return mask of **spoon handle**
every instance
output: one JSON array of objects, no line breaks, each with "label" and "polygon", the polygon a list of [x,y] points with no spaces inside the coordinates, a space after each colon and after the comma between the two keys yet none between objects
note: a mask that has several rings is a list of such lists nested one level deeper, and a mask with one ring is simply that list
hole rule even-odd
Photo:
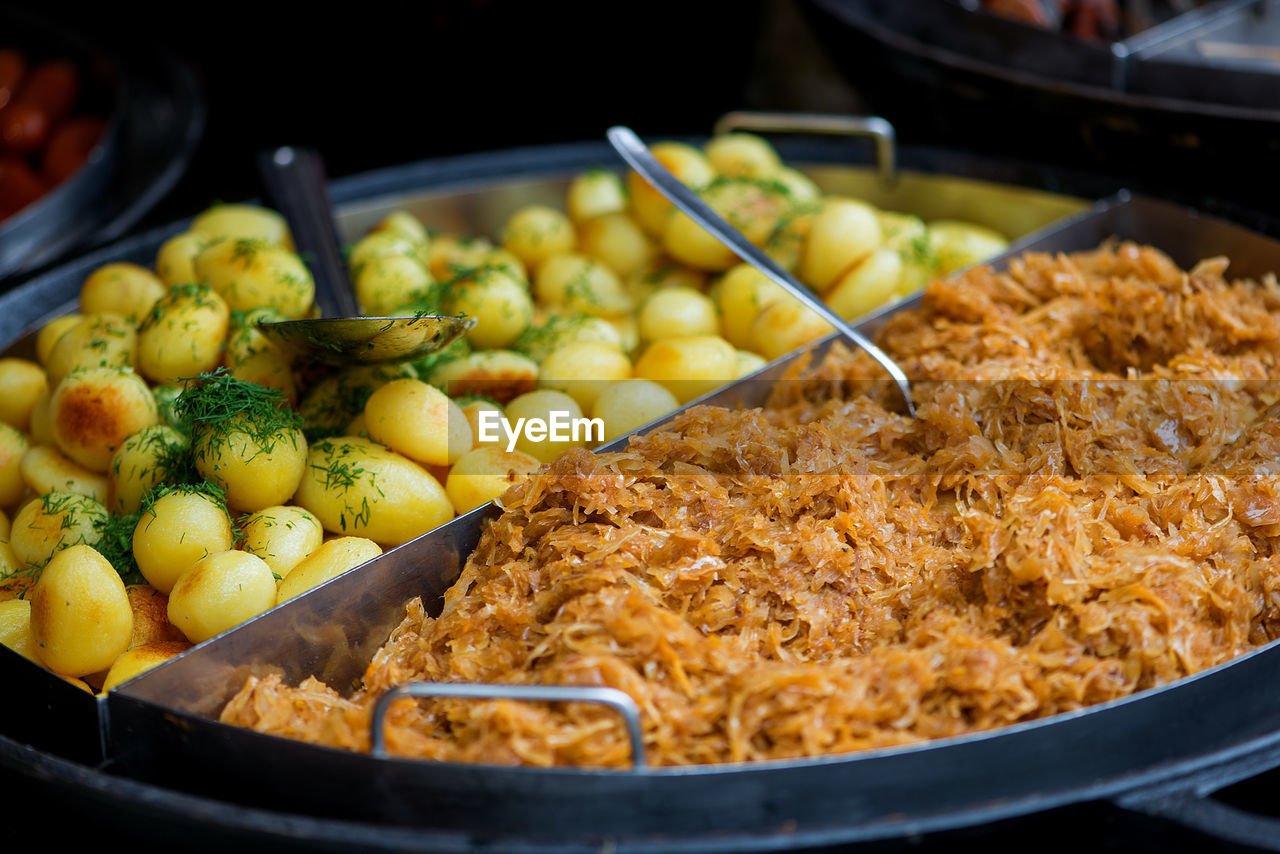
[{"label": "spoon handle", "polygon": [[318,152],[312,148],[285,146],[258,154],[258,168],[270,202],[287,220],[297,249],[311,271],[316,285],[316,301],[326,317],[352,317],[360,314],[349,281],[336,230],[323,161]]},{"label": "spoon handle", "polygon": [[882,350],[859,332],[724,220],[693,191],[674,176],[660,163],[631,129],[616,125],[607,131],[608,140],[619,154],[633,169],[677,207],[744,261],[757,269],[825,319],[846,337],[866,352],[893,378],[903,397],[911,416],[915,414],[909,381],[901,367]]}]

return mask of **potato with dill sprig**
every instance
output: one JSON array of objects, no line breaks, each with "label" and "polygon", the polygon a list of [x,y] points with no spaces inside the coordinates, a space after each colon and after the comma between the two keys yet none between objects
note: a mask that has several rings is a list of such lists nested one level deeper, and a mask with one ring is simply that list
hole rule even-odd
[{"label": "potato with dill sprig", "polygon": [[203,374],[191,381],[175,403],[178,416],[190,427],[195,467],[201,476],[225,490],[227,506],[235,510],[250,512],[287,502],[296,490],[303,476],[308,446],[301,429],[302,421],[279,390],[236,379],[222,368],[212,373]]}]

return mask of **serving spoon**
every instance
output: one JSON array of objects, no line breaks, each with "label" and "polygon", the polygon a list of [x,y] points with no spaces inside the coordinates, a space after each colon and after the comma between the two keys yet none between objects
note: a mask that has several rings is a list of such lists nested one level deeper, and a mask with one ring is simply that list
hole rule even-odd
[{"label": "serving spoon", "polygon": [[322,318],[258,323],[263,334],[291,355],[333,365],[372,364],[412,360],[440,350],[475,326],[476,318],[461,316],[361,317],[341,253],[321,157],[314,149],[286,146],[259,154],[258,167],[271,203],[287,220],[298,252],[306,258],[316,286],[316,302],[326,316]]},{"label": "serving spoon", "polygon": [[902,368],[887,354],[863,335],[720,216],[693,191],[663,166],[633,131],[625,126],[614,126],[607,131],[607,139],[628,165],[679,209],[744,261],[766,276],[827,321],[836,329],[875,360],[894,380],[904,400],[909,414],[914,418],[915,410],[909,380]]}]

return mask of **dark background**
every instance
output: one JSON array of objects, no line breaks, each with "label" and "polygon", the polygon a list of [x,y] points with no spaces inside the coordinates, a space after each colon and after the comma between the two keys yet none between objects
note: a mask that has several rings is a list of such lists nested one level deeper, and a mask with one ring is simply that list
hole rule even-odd
[{"label": "dark background", "polygon": [[302,144],[319,147],[334,177],[435,156],[527,145],[602,138],[606,127],[620,122],[654,135],[708,133],[717,116],[742,106],[853,110],[857,100],[824,59],[796,5],[790,0],[650,0],[640,3],[568,0],[432,0],[409,4],[275,4],[231,0],[217,4],[102,3],[91,5],[16,0],[16,4],[50,20],[63,21],[123,53],[167,48],[189,64],[200,79],[209,108],[205,136],[181,184],[147,220],[153,224],[192,214],[212,201],[244,199],[259,194],[252,154],[267,145]]}]

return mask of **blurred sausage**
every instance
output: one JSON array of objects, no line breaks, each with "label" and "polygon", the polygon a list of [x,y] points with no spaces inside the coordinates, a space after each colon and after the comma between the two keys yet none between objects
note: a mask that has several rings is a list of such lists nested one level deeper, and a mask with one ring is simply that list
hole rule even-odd
[{"label": "blurred sausage", "polygon": [[10,49],[0,50],[0,109],[6,106],[16,95],[26,70],[26,64],[25,57],[18,51]]},{"label": "blurred sausage", "polygon": [[74,64],[64,60],[50,60],[39,65],[28,74],[16,98],[0,111],[0,147],[9,152],[27,155],[38,150],[44,143],[53,125],[65,118],[74,104],[79,88],[79,77]]},{"label": "blurred sausage", "polygon": [[6,218],[37,199],[44,193],[45,187],[39,178],[26,163],[17,157],[0,156],[0,220]]},{"label": "blurred sausage", "polygon": [[42,175],[51,186],[59,184],[82,166],[101,137],[105,126],[101,119],[89,116],[71,118],[59,126],[52,134],[43,154]]}]

